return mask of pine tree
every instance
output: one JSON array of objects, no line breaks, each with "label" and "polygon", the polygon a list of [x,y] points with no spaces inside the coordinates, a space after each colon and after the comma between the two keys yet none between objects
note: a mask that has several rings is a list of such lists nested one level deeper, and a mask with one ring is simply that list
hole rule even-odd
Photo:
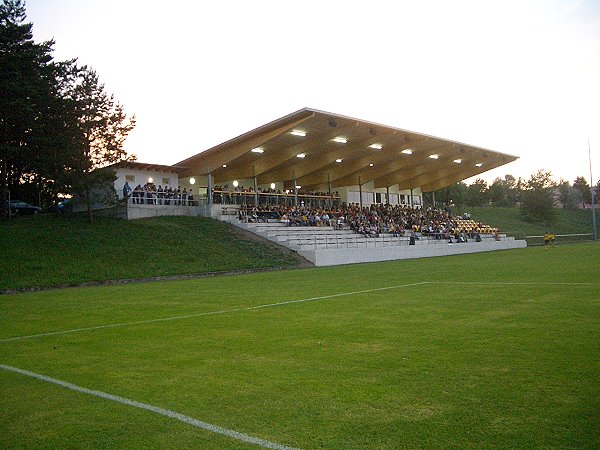
[{"label": "pine tree", "polygon": [[115,198],[111,190],[106,190],[107,185],[111,186],[116,177],[114,170],[109,170],[107,166],[122,161],[135,159],[135,155],[128,155],[123,146],[128,134],[135,126],[135,117],[127,118],[122,105],[115,101],[114,96],[106,93],[105,86],[99,82],[99,78],[95,71],[87,67],[82,67],[79,71],[76,81],[68,93],[68,98],[73,102],[80,138],[79,146],[80,152],[80,162],[74,169],[74,189],[86,206],[90,222],[92,218],[92,206],[97,203],[106,203]]},{"label": "pine tree", "polygon": [[25,177],[35,172],[36,151],[33,140],[40,125],[44,120],[48,105],[52,97],[53,78],[55,70],[51,55],[53,40],[37,44],[33,40],[31,23],[25,23],[26,16],[24,2],[20,0],[4,0],[0,5],[0,182],[1,204],[5,205],[9,188],[14,190]]}]

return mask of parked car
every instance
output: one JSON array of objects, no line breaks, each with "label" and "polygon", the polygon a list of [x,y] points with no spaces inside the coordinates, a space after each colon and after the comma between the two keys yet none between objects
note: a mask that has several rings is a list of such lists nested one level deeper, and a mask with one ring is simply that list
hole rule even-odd
[{"label": "parked car", "polygon": [[21,215],[35,215],[39,214],[42,210],[40,207],[28,204],[28,203],[18,200],[11,200],[9,203],[10,216]]}]

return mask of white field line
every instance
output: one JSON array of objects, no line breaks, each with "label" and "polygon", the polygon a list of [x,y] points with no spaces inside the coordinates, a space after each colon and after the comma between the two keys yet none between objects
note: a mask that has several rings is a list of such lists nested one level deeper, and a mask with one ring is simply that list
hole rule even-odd
[{"label": "white field line", "polygon": [[314,301],[359,294],[414,286],[428,284],[428,281],[414,283],[361,290],[308,298],[260,305],[248,307],[230,309],[176,316],[138,321],[102,325],[44,333],[0,339],[0,343],[26,339],[59,335],[88,331],[137,325],[199,317],[204,316],[224,314],[244,311],[248,311],[292,304]]},{"label": "white field line", "polygon": [[561,285],[568,286],[591,286],[600,285],[599,283],[587,282],[501,282],[503,281],[495,282],[481,282],[473,281],[475,282],[461,281],[429,281],[428,284],[438,284],[473,285],[477,285],[492,286],[496,285],[501,286],[508,286],[512,285],[519,286],[525,286],[529,285],[536,286],[557,286]]},{"label": "white field line", "polygon": [[198,420],[180,413],[111,394],[86,388],[60,380],[25,370],[2,364],[0,364],[0,369],[20,374],[60,386],[67,389],[101,398],[152,412],[174,419],[192,426],[229,437],[233,439],[257,445],[264,448],[284,450],[292,450],[293,448],[242,433]]}]

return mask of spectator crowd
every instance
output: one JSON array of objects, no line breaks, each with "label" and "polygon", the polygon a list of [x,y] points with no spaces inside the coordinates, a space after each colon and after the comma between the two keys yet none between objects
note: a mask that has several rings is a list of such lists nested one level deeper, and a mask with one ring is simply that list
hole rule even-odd
[{"label": "spectator crowd", "polygon": [[181,190],[181,186],[174,188],[167,186],[163,188],[160,184],[158,187],[152,183],[147,183],[143,185],[138,184],[132,191],[127,182],[123,189],[123,195],[125,199],[130,197],[133,204],[167,205],[186,206],[192,206],[196,205],[192,190],[188,191],[185,187]]},{"label": "spectator crowd", "polygon": [[239,219],[246,222],[278,221],[289,226],[332,226],[337,229],[348,228],[359,234],[369,237],[377,237],[381,234],[389,234],[393,236],[411,236],[417,239],[423,235],[439,239],[451,240],[453,237],[458,242],[465,242],[470,238],[480,241],[480,233],[487,232],[491,229],[486,225],[470,221],[470,225],[465,225],[464,216],[453,216],[450,210],[430,207],[426,208],[418,208],[405,205],[373,205],[361,208],[358,204],[352,203],[329,209],[311,207],[279,205],[256,207],[249,205],[242,205],[239,212]]}]

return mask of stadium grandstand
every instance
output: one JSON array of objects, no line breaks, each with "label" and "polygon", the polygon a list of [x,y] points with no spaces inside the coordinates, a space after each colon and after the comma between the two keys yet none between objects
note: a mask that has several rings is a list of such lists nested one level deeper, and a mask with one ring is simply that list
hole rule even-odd
[{"label": "stadium grandstand", "polygon": [[516,160],[515,156],[453,141],[309,108],[304,108],[181,161],[171,166],[124,161],[114,166],[117,173],[115,189],[126,200],[126,214],[129,219],[161,215],[199,215],[224,220],[292,248],[317,265],[325,265],[492,250],[525,246],[523,242],[517,241],[502,234],[490,224],[482,224],[468,217],[453,216],[447,211],[423,204],[423,193],[432,192]]}]

